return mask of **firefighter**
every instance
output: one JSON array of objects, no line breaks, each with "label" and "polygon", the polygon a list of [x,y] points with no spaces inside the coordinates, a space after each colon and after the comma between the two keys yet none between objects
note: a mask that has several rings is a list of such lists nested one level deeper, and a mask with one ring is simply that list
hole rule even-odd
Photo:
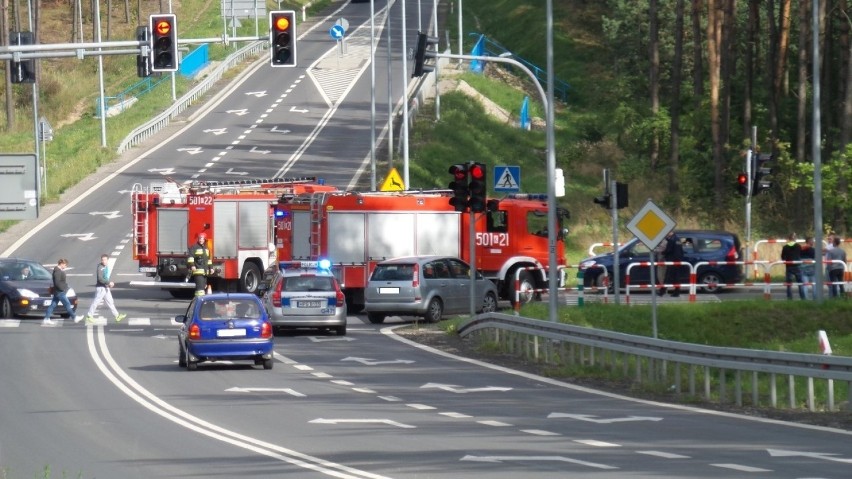
[{"label": "firefighter", "polygon": [[203,232],[198,234],[196,243],[190,247],[187,261],[192,279],[195,284],[195,296],[202,296],[206,293],[209,293],[207,282],[207,275],[210,264],[210,255],[208,247],[206,243],[207,238],[206,233]]}]

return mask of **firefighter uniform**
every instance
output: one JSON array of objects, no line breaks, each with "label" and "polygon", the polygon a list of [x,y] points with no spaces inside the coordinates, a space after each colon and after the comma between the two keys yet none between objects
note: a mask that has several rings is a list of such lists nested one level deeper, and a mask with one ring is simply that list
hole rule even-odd
[{"label": "firefighter uniform", "polygon": [[187,262],[193,282],[195,283],[195,296],[203,296],[207,288],[207,276],[210,265],[210,253],[206,243],[206,234],[202,233],[198,235],[197,243],[190,247]]}]

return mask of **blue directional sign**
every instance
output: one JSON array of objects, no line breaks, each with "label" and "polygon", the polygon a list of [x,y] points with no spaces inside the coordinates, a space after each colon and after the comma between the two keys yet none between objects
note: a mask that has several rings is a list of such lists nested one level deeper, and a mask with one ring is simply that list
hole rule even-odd
[{"label": "blue directional sign", "polygon": [[507,192],[520,192],[520,166],[494,166],[494,191]]},{"label": "blue directional sign", "polygon": [[329,32],[332,39],[336,40],[340,40],[344,37],[345,31],[344,27],[340,25],[336,24],[330,28]]}]

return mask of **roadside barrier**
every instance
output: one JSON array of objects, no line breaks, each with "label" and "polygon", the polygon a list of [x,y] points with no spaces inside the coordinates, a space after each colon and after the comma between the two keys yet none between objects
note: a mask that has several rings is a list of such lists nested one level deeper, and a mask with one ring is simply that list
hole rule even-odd
[{"label": "roadside barrier", "polygon": [[[773,286],[789,287],[797,287],[801,286],[806,288],[806,295],[808,286],[812,288],[816,285],[812,282],[792,282],[772,283],[771,280],[770,270],[774,267],[780,266],[795,265],[817,264],[818,262],[814,260],[801,260],[799,261],[778,261],[765,264],[764,283],[764,299],[771,299],[771,290]],[[851,294],[849,285],[852,280],[852,274],[849,264],[838,260],[824,261],[820,262],[824,268],[830,264],[839,264],[843,266],[843,281],[832,282],[827,280],[823,281],[823,288],[830,292],[832,286],[842,288],[843,296],[847,297]]]},{"label": "roadside barrier", "polygon": [[[583,306],[584,302],[584,292],[583,277],[584,269],[577,265],[564,265],[557,268],[558,275],[562,280],[562,288],[557,287],[557,291],[568,292],[573,291],[577,291],[578,295],[578,306]],[[514,314],[519,315],[522,294],[531,294],[548,293],[550,288],[536,288],[524,290],[521,289],[520,275],[522,271],[541,271],[546,277],[547,273],[546,268],[541,268],[532,266],[519,268],[515,271],[514,284]],[[567,287],[567,269],[578,269],[577,277],[579,284],[575,287]],[[608,278],[606,269],[604,268],[605,279]],[[605,293],[605,302],[608,297]],[[597,286],[592,289],[597,291]],[[597,268],[602,266],[593,266]],[[606,291],[606,286],[603,290]]]}]

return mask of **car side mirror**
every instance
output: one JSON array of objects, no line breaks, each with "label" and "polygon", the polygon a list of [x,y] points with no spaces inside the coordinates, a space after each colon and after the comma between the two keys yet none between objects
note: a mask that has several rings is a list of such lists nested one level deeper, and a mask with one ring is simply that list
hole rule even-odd
[{"label": "car side mirror", "polygon": [[186,315],[178,315],[176,316],[175,317],[175,322],[180,323],[185,323],[187,318]]}]

